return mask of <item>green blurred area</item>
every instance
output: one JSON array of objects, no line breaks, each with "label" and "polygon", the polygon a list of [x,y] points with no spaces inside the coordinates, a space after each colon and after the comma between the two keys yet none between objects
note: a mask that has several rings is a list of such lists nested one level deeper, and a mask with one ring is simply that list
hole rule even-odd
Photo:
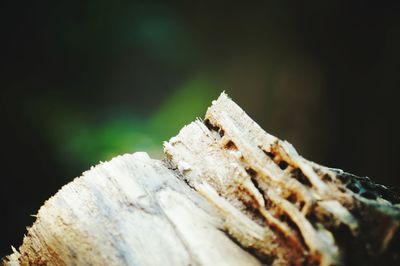
[{"label": "green blurred area", "polygon": [[[23,111],[35,129],[49,144],[53,151],[54,159],[67,175],[77,175],[82,170],[120,154],[144,150],[157,159],[162,157],[162,142],[177,134],[180,128],[198,117],[202,117],[213,99],[217,97],[221,90],[220,85],[209,70],[191,66],[191,60],[196,60],[201,53],[193,44],[188,30],[183,20],[171,9],[166,5],[159,3],[88,1],[75,9],[76,5],[65,2],[58,3],[56,9],[60,16],[51,16],[54,25],[45,26],[54,36],[49,39],[51,48],[45,51],[55,58],[61,55],[66,64],[62,70],[73,73],[64,82],[56,81],[58,89],[52,89],[47,82],[41,83],[42,89],[23,100]],[[68,65],[75,67],[70,70]]]},{"label": "green blurred area", "polygon": [[60,103],[61,99],[52,98],[44,100],[51,102],[41,102],[39,106],[35,105],[31,106],[39,117],[35,117],[36,121],[43,121],[41,130],[56,149],[59,162],[73,168],[97,164],[100,161],[106,161],[117,155],[139,151],[145,151],[155,158],[162,158],[162,143],[178,133],[181,128],[198,117],[202,117],[213,99],[218,97],[217,83],[211,79],[210,75],[196,75],[176,88],[171,89],[172,93],[160,104],[157,109],[153,110],[146,116],[140,113],[134,112],[134,108],[127,106],[115,106],[112,110],[91,112],[85,113],[78,109],[67,108]]},{"label": "green blurred area", "polygon": [[[396,70],[399,21],[395,20],[391,9],[350,5],[343,11],[340,4],[333,1],[303,5],[268,1],[258,7],[236,3],[206,5],[190,2],[173,5],[161,2],[117,1],[65,1],[33,3],[26,6],[25,16],[12,24],[13,47],[18,53],[8,58],[11,81],[7,85],[4,99],[10,98],[17,99],[21,123],[28,121],[44,145],[43,151],[32,151],[42,156],[52,156],[60,170],[59,175],[67,177],[79,175],[81,170],[121,153],[145,150],[155,157],[161,157],[162,142],[175,135],[182,126],[203,115],[210,102],[224,89],[267,131],[291,142],[307,157],[331,165],[361,168],[369,161],[383,160],[378,155],[381,147],[375,133],[387,139],[388,130],[376,133],[377,128],[388,128],[372,108],[355,108],[353,101],[363,102],[365,106],[378,105],[381,113],[394,113],[390,104],[384,104],[388,99],[374,88],[385,89],[387,96],[396,83]],[[368,145],[376,150],[370,159],[365,153],[340,155],[339,145],[354,145],[354,150],[363,151]],[[354,144],[348,136],[356,137],[358,128],[366,134]],[[370,169],[374,173],[380,173],[379,169]],[[347,130],[338,130],[337,125]]]}]

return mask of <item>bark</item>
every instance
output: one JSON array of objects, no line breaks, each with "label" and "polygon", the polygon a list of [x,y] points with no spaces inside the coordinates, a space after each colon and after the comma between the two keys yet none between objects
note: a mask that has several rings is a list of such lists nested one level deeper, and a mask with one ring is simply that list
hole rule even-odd
[{"label": "bark", "polygon": [[174,137],[164,144],[165,161],[152,160],[144,153],[127,154],[96,166],[65,186],[40,208],[35,222],[24,238],[23,244],[3,261],[7,265],[266,265],[375,265],[382,262],[391,265],[399,265],[400,239],[399,228],[400,220],[399,195],[389,188],[375,183],[368,178],[355,176],[339,170],[322,166],[301,157],[291,145],[265,132],[223,93],[207,111],[204,121],[198,120],[186,126]]}]

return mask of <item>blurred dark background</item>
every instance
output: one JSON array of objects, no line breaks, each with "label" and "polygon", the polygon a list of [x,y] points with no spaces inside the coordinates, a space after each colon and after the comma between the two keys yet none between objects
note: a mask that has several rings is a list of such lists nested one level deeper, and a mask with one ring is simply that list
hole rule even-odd
[{"label": "blurred dark background", "polygon": [[367,175],[382,183],[398,186],[398,153],[400,146],[398,122],[399,99],[395,93],[400,87],[400,4],[381,1],[310,1],[280,1],[252,4],[225,2],[184,1],[173,4],[164,2],[70,1],[6,1],[1,8],[1,94],[2,135],[0,191],[0,256],[11,253],[10,245],[19,246],[26,228],[35,220],[30,215],[35,214],[41,205],[62,186],[96,163],[107,160],[118,154],[144,150],[157,158],[161,157],[162,142],[175,134],[184,124],[202,116],[210,102],[224,90],[269,132],[293,143],[300,153],[309,159],[361,175]]}]

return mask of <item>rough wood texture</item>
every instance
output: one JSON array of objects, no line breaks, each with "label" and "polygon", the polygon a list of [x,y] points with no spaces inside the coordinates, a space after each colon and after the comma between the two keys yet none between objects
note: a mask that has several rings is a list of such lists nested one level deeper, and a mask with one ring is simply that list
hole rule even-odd
[{"label": "rough wood texture", "polygon": [[245,248],[249,248],[263,263],[277,265],[375,265],[379,262],[388,264],[399,265],[400,245],[399,233],[400,209],[394,204],[399,202],[399,197],[387,187],[375,184],[367,178],[356,177],[340,170],[327,168],[306,160],[298,154],[292,145],[265,132],[223,93],[207,111],[204,121],[196,121],[183,128],[178,135],[165,144],[165,152],[171,165],[181,171],[184,179],[214,205],[226,219],[225,230]]},{"label": "rough wood texture", "polygon": [[166,168],[162,162],[150,159],[144,152],[116,157],[112,161],[100,164],[65,186],[54,196],[48,200],[38,213],[36,222],[29,230],[20,249],[10,259],[9,265],[216,265],[260,265],[258,261],[232,241],[222,230],[222,220],[203,199],[185,184],[177,179],[173,171]]},{"label": "rough wood texture", "polygon": [[144,153],[120,156],[109,162],[100,164],[65,186],[42,206],[21,247],[6,258],[5,265],[262,265],[375,265],[379,262],[388,265],[399,265],[400,239],[399,232],[400,218],[399,197],[393,191],[366,178],[357,177],[336,169],[327,168],[306,160],[300,156],[290,144],[266,133],[223,93],[208,110],[204,121],[196,121],[183,128],[178,135],[164,145],[166,157],[164,162],[151,159]]}]

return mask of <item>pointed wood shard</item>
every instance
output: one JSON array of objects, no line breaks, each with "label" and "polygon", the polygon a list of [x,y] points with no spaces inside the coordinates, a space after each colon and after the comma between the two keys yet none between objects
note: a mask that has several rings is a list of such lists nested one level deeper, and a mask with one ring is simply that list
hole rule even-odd
[{"label": "pointed wood shard", "polygon": [[[171,165],[179,169],[179,164],[183,162],[191,167],[181,172],[183,179],[210,201],[226,219],[225,230],[245,248],[250,248],[262,262],[275,265],[338,265],[345,264],[374,265],[379,262],[386,261],[395,265],[398,261],[400,247],[399,230],[400,209],[393,204],[399,203],[399,197],[393,191],[366,178],[357,177],[336,169],[331,169],[306,160],[298,154],[292,145],[267,133],[248,117],[246,113],[223,93],[207,111],[204,121],[196,121],[184,127],[178,135],[164,145],[164,150]],[[263,230],[263,237],[252,232]]]}]

